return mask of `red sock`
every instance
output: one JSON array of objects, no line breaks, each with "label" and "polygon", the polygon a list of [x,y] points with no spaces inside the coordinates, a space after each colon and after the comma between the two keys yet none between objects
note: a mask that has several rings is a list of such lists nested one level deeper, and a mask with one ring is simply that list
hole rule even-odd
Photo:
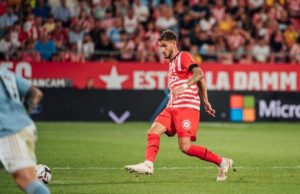
[{"label": "red sock", "polygon": [[207,149],[207,148],[199,146],[193,145],[191,145],[187,152],[188,155],[197,157],[203,160],[214,163],[218,165],[220,165],[222,161],[222,158],[216,154]]},{"label": "red sock", "polygon": [[148,160],[152,162],[154,162],[156,156],[158,152],[160,143],[160,136],[156,134],[148,134],[148,138],[147,138],[148,140],[145,154],[146,160]]}]

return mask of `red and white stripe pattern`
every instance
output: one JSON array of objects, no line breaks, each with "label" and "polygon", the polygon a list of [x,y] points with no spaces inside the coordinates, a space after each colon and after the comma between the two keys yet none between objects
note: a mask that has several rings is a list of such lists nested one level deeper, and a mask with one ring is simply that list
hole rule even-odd
[{"label": "red and white stripe pattern", "polygon": [[192,75],[181,63],[181,56],[183,52],[180,52],[169,64],[169,75],[168,73],[169,82],[170,96],[169,101],[167,105],[167,108],[180,108],[184,107],[189,108],[193,108],[197,110],[200,110],[200,100],[198,92],[198,88],[196,84],[192,85],[176,98],[174,98],[172,94],[174,89],[177,87],[182,85],[186,83],[191,76]]}]

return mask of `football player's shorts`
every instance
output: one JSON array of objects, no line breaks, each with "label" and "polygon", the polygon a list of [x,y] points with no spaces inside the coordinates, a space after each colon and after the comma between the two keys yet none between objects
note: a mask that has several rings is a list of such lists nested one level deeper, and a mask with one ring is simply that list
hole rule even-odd
[{"label": "football player's shorts", "polygon": [[169,136],[173,136],[177,133],[178,137],[190,137],[192,141],[196,141],[196,137],[199,125],[200,113],[198,110],[191,108],[165,108],[156,118],[154,122],[157,122],[165,126],[167,130],[166,133]]},{"label": "football player's shorts", "polygon": [[35,125],[31,125],[26,127],[18,132],[12,135],[0,138],[0,159],[4,167],[9,173],[13,173],[24,168],[31,167],[36,165],[35,147],[36,139],[37,141],[36,129]]}]

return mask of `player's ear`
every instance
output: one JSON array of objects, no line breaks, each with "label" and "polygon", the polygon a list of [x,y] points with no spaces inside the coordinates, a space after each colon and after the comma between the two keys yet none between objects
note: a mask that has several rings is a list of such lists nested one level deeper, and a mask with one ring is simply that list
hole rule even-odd
[{"label": "player's ear", "polygon": [[175,47],[177,47],[177,41],[173,40],[175,41],[172,41],[172,45]]}]

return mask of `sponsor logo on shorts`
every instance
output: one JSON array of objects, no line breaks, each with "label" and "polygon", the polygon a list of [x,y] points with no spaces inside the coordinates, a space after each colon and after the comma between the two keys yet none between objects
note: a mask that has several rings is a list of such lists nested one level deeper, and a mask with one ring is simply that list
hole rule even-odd
[{"label": "sponsor logo on shorts", "polygon": [[189,120],[183,120],[182,125],[183,128],[187,130],[189,130],[191,127],[191,121]]}]

